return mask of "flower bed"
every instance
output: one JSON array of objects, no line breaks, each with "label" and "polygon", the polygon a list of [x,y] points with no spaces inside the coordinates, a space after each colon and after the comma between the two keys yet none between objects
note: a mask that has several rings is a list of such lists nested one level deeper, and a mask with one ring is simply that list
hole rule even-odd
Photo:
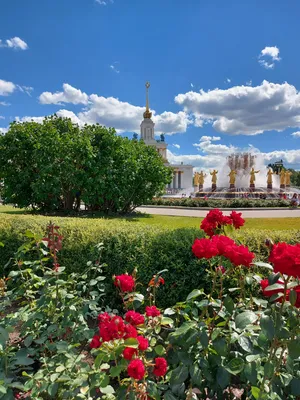
[{"label": "flower bed", "polygon": [[[145,296],[140,293],[139,271],[115,275],[108,281],[103,275],[104,268],[99,259],[88,263],[83,274],[65,274],[59,256],[63,248],[64,240],[57,226],[50,225],[46,237],[27,232],[27,242],[17,250],[14,260],[14,269],[0,283],[0,315],[0,398],[67,399],[191,399],[297,399],[300,394],[300,308],[300,245],[266,242],[269,263],[264,263],[242,243],[229,237],[244,224],[241,214],[233,213],[227,218],[218,210],[211,210],[200,225],[207,236],[196,239],[190,243],[194,257],[204,259],[206,271],[212,283],[211,287],[195,288],[183,301],[165,309],[156,306],[157,295],[167,283],[169,270],[165,268],[153,275],[147,285]],[[121,301],[120,309],[112,309],[110,299],[105,290],[105,283],[116,291]],[[36,253],[35,261],[30,261],[28,255],[32,252]],[[104,246],[100,245],[96,248],[101,255]]]},{"label": "flower bed", "polygon": [[191,207],[198,207],[221,208],[262,208],[285,207],[290,207],[292,201],[281,199],[238,199],[240,198],[224,200],[226,199],[208,198],[209,199],[200,198],[154,198],[146,205],[170,206]]}]

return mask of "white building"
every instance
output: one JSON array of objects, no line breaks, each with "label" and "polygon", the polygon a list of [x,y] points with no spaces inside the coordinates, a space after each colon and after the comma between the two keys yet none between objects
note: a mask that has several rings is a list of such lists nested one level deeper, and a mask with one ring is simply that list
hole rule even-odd
[{"label": "white building", "polygon": [[141,139],[148,145],[152,146],[156,148],[158,152],[163,158],[165,162],[165,165],[171,167],[173,170],[173,179],[166,189],[166,192],[171,194],[181,192],[185,193],[188,195],[193,192],[193,165],[184,165],[183,163],[177,164],[170,164],[167,159],[167,144],[164,135],[160,135],[160,140],[155,140],[155,125],[151,118],[152,114],[150,111],[149,107],[148,90],[150,86],[149,81],[146,84],[146,110],[143,114],[144,118],[140,125]]}]

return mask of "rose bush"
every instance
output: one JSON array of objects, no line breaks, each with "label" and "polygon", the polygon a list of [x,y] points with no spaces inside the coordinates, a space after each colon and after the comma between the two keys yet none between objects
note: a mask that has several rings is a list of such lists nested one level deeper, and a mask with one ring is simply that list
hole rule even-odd
[{"label": "rose bush", "polygon": [[[96,285],[100,294],[104,294],[100,276],[65,279],[58,260],[62,239],[56,229],[52,230],[53,242],[32,240],[42,256],[35,262],[28,264],[24,258],[31,247],[20,249],[16,259],[17,271],[4,280],[6,286],[0,323],[0,345],[2,372],[0,371],[0,398],[69,399],[175,399],[297,399],[300,395],[300,289],[299,274],[300,246],[266,241],[266,249],[269,253],[269,263],[260,262],[244,244],[228,236],[245,224],[241,214],[233,212],[227,217],[219,210],[212,210],[200,224],[208,236],[190,243],[194,257],[204,259],[211,282],[210,287],[193,290],[184,301],[166,309],[159,309],[155,303],[157,294],[168,280],[168,270],[159,271],[149,282],[145,297],[139,293],[139,272],[114,276],[112,284],[122,300],[122,308],[114,310],[109,307],[109,298],[96,296],[93,289]],[[21,326],[19,342],[13,344],[9,335],[17,326]],[[11,314],[8,310],[17,299],[18,313]],[[100,299],[105,300],[100,311]],[[94,268],[101,267],[98,260]]]}]

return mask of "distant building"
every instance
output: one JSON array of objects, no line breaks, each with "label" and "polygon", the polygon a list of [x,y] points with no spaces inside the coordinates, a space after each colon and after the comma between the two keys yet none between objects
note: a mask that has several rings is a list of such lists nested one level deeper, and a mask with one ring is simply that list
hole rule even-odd
[{"label": "distant building", "polygon": [[155,140],[155,125],[151,118],[152,114],[149,108],[149,101],[148,92],[150,85],[148,81],[146,84],[146,110],[143,115],[144,118],[140,125],[141,139],[148,145],[155,147],[157,151],[162,157],[165,162],[165,165],[173,169],[173,179],[171,183],[166,187],[166,192],[171,194],[186,190],[186,191],[193,192],[193,165],[184,165],[182,161],[180,164],[170,164],[167,159],[167,148],[168,144],[165,142],[165,138],[164,134],[160,134],[160,140]]}]

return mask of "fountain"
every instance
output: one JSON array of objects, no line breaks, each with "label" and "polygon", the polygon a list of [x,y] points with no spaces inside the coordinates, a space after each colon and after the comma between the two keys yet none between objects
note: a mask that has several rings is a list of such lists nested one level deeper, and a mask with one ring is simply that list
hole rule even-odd
[{"label": "fountain", "polygon": [[227,157],[219,171],[214,170],[205,176],[202,171],[195,174],[195,179],[197,187],[196,197],[219,198],[227,199],[234,198],[280,198],[285,193],[298,193],[300,191],[290,186],[290,172],[282,170],[279,175],[275,174],[272,170],[264,165],[263,158],[258,155],[247,153],[235,153]]}]

